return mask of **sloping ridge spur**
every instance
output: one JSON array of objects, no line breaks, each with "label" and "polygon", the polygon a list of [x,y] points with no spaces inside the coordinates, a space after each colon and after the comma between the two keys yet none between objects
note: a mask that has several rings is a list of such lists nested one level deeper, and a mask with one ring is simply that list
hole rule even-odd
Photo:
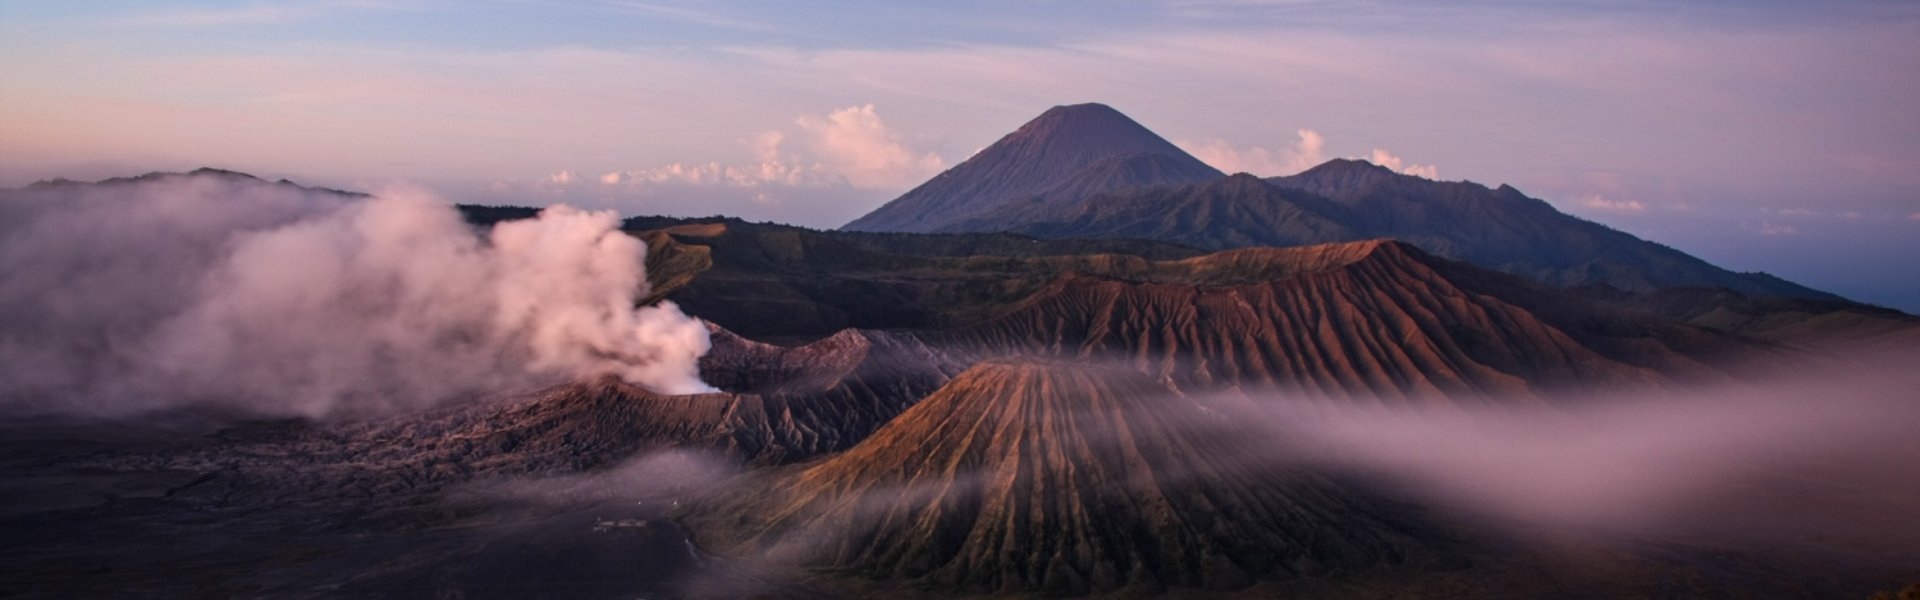
[{"label": "sloping ridge spur", "polygon": [[1223,417],[1133,371],[1079,363],[998,359],[977,364],[843,454],[753,476],[695,504],[680,515],[704,546],[737,555],[770,556],[804,567],[969,592],[1074,594],[1183,587],[1233,590],[1263,579],[1286,579],[1404,563],[1423,552],[1408,528],[1371,501],[1317,476],[1274,468]]}]

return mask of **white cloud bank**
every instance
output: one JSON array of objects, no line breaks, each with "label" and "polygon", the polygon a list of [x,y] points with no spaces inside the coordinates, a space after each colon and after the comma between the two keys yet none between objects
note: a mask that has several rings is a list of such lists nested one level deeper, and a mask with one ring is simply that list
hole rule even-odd
[{"label": "white cloud bank", "polygon": [[[1262,176],[1275,176],[1296,174],[1328,161],[1325,149],[1326,139],[1322,134],[1310,129],[1296,130],[1298,139],[1293,145],[1278,151],[1256,146],[1240,148],[1220,139],[1184,140],[1176,141],[1177,145],[1200,160],[1227,173],[1245,172]],[[1434,179],[1438,177],[1437,168],[1431,165],[1414,165],[1384,150],[1374,149],[1366,160],[1399,173]]]},{"label": "white cloud bank", "polygon": [[766,131],[745,142],[754,160],[750,163],[726,164],[715,161],[703,163],[679,163],[606,173],[598,178],[602,185],[666,184],[721,185],[741,187],[846,185],[855,188],[904,189],[942,171],[946,162],[935,153],[915,151],[902,141],[902,136],[888,126],[872,103],[833,110],[824,117],[801,116],[794,121],[795,131]]},{"label": "white cloud bank", "polygon": [[1272,176],[1294,174],[1325,162],[1324,137],[1313,130],[1301,129],[1296,132],[1299,140],[1293,145],[1278,152],[1257,146],[1240,149],[1219,138],[1195,141],[1180,140],[1177,145],[1200,160],[1224,172],[1231,173],[1242,172],[1264,176]]},{"label": "white cloud bank", "polygon": [[637,213],[656,212],[697,216],[712,214],[750,215],[804,225],[837,227],[868,201],[897,194],[939,173],[948,163],[936,153],[917,149],[883,119],[875,105],[867,104],[836,109],[823,116],[800,116],[785,130],[766,130],[741,141],[748,161],[677,162],[610,171],[583,177],[574,170],[563,170],[531,180],[496,180],[488,189],[495,202],[516,203],[564,201],[618,207]]}]

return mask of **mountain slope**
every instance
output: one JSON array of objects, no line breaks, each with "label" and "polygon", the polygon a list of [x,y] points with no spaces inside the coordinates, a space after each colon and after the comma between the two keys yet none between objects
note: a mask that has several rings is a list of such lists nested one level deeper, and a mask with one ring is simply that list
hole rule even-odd
[{"label": "mountain slope", "polygon": [[1790,297],[1836,300],[1841,298],[1767,275],[1730,272],[1679,251],[1559,211],[1506,185],[1493,190],[1472,182],[1442,182],[1401,174],[1358,160],[1336,159],[1298,175],[1260,180],[1245,174],[1192,185],[1124,189],[1091,195],[1073,204],[1018,204],[1005,206],[947,229],[955,231],[1001,231],[1048,238],[1142,238],[1217,250],[1258,246],[1283,246],[1388,238],[1409,242],[1438,255],[1564,287],[1598,283],[1629,291],[1649,291],[1670,287],[1722,287],[1755,297]]},{"label": "mountain slope", "polygon": [[1263,466],[1250,442],[1230,428],[1230,421],[1136,373],[1067,363],[992,361],[971,368],[851,450],[826,460],[773,473],[697,504],[684,515],[704,545],[733,553],[788,557],[798,564],[980,593],[1038,591],[1057,595],[1165,586],[1239,588],[1258,578],[1285,578],[1403,563],[1421,551],[1406,528],[1372,503],[1320,477]]},{"label": "mountain slope", "polygon": [[1297,175],[1268,179],[1276,186],[1328,198],[1346,209],[1345,223],[1368,237],[1391,237],[1407,241],[1437,254],[1563,287],[1599,282],[1633,292],[1680,286],[1727,288],[1750,296],[1780,296],[1837,300],[1841,298],[1763,274],[1733,273],[1674,249],[1559,212],[1546,202],[1529,197],[1508,185],[1493,189],[1470,182],[1442,182],[1401,174],[1360,160],[1334,160]]},{"label": "mountain slope", "polygon": [[1089,193],[1134,187],[1188,183],[1221,177],[1222,173],[1197,160],[1114,109],[1097,103],[1054,107],[958,165],[870,213],[845,225],[847,231],[933,232],[1010,203],[1039,201],[1045,203],[1073,202]]},{"label": "mountain slope", "polygon": [[1075,204],[1018,204],[1004,206],[987,214],[949,227],[949,231],[1001,231],[1046,238],[1149,239],[1214,250],[1258,246],[1289,246],[1364,239],[1360,231],[1349,225],[1345,208],[1324,199],[1275,187],[1244,173],[1224,178],[1181,186],[1128,189],[1120,192],[1092,195]]}]

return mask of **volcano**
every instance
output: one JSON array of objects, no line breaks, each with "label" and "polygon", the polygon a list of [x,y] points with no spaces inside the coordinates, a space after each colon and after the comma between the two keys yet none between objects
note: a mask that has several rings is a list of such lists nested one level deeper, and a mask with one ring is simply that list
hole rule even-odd
[{"label": "volcano", "polygon": [[1562,287],[1599,284],[1639,294],[1672,287],[1724,288],[1755,298],[1784,297],[1837,301],[1843,298],[1762,273],[1734,273],[1672,248],[1566,214],[1505,184],[1492,188],[1470,181],[1438,181],[1399,173],[1363,160],[1335,159],[1301,173],[1262,180],[1249,174],[1226,178],[1107,105],[1085,104],[1052,108],[972,158],[843,228],[848,230],[911,232],[1009,232],[1048,238],[1136,238],[1175,243],[1206,250],[1298,245],[1391,238],[1409,242],[1430,253]]},{"label": "volcano", "polygon": [[1064,594],[1171,587],[1242,588],[1258,578],[1282,579],[1400,564],[1424,553],[1407,525],[1361,495],[1325,478],[1261,466],[1229,420],[1131,370],[1044,361],[994,359],[964,372],[851,450],[820,462],[776,471],[697,504],[685,514],[704,544],[730,553],[777,555],[801,565],[982,593],[1042,592]]},{"label": "volcano", "polygon": [[853,231],[935,232],[986,214],[1005,205],[1017,203],[1067,204],[1093,193],[1133,188],[1188,183],[1219,178],[1224,174],[1193,157],[1111,107],[1093,103],[1053,107],[965,161],[842,228]]}]

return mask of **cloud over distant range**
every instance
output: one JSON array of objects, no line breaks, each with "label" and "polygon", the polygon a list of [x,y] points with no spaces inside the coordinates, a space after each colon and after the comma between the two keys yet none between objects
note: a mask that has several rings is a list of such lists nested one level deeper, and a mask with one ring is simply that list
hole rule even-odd
[{"label": "cloud over distant range", "polygon": [[596,199],[614,206],[625,200],[654,197],[710,200],[730,214],[752,214],[755,209],[792,214],[829,214],[832,221],[801,223],[831,226],[847,220],[858,207],[846,205],[845,199],[892,193],[936,175],[948,165],[937,153],[913,148],[903,135],[889,126],[873,103],[836,109],[821,117],[806,115],[795,118],[788,129],[762,131],[741,142],[752,162],[681,162],[604,172],[595,177],[582,177],[572,170],[563,170],[529,181],[495,180],[491,190],[509,201],[515,193],[558,199]]},{"label": "cloud over distant range", "polygon": [[[1180,140],[1175,143],[1193,156],[1226,173],[1248,173],[1264,177],[1293,175],[1323,163],[1329,159],[1325,149],[1327,138],[1314,130],[1301,129],[1296,132],[1298,140],[1291,146],[1279,151],[1274,151],[1261,146],[1237,147],[1222,139]],[[1434,179],[1439,178],[1436,166],[1411,164],[1385,150],[1375,148],[1366,156],[1357,157],[1400,173]]]},{"label": "cloud over distant range", "polygon": [[1266,177],[1294,174],[1326,161],[1325,138],[1313,130],[1301,129],[1296,132],[1298,139],[1292,146],[1277,152],[1260,146],[1237,148],[1222,139],[1206,139],[1194,141],[1180,140],[1175,144],[1196,158],[1226,173],[1248,173]]}]

